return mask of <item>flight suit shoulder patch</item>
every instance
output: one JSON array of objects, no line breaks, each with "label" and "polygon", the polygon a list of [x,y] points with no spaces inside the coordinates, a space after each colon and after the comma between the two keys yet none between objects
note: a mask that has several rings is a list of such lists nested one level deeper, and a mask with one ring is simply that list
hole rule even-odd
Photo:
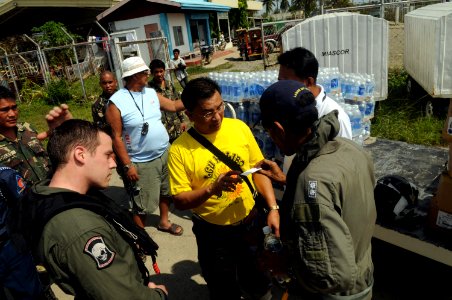
[{"label": "flight suit shoulder patch", "polygon": [[87,241],[84,248],[84,252],[92,257],[96,263],[99,270],[106,268],[111,265],[115,257],[116,253],[110,250],[105,243],[101,236],[94,236]]},{"label": "flight suit shoulder patch", "polygon": [[312,199],[316,199],[317,195],[317,181],[315,180],[309,180],[308,183],[308,197]]}]

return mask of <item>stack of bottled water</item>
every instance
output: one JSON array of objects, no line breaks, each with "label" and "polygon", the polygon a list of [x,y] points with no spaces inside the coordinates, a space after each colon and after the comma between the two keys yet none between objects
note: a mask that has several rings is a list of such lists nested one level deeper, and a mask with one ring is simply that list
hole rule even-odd
[{"label": "stack of bottled water", "polygon": [[[260,113],[259,100],[264,91],[272,84],[277,81],[278,73],[277,69],[268,71],[252,72],[225,72],[221,73],[211,72],[208,76],[219,84],[222,94],[223,100],[231,104],[235,111],[236,117],[250,126],[258,144],[264,155],[267,159],[273,159],[278,162],[282,163],[283,159],[283,155],[276,146],[260,124]],[[225,110],[225,117],[232,117],[231,111]]]},{"label": "stack of bottled water", "polygon": [[343,107],[345,111],[349,116],[351,123],[353,140],[362,145],[364,140],[370,136],[370,120],[374,115],[375,101],[374,97],[375,79],[373,74],[340,73],[338,68],[320,68],[317,83],[323,86],[326,93]]},{"label": "stack of bottled water", "polygon": [[[266,158],[275,160],[279,162],[283,160],[283,156],[260,124],[260,111],[258,102],[265,89],[278,80],[278,70],[268,70],[270,71],[248,72],[211,72],[208,76],[219,84],[222,94],[223,100],[231,104],[235,111],[236,118],[240,119],[250,126],[257,141]],[[375,101],[374,98],[375,80],[373,75],[366,74],[342,73],[337,68],[320,68],[316,83],[323,86],[327,94],[334,100],[343,107],[345,111],[349,116],[352,128],[353,140],[360,144],[370,135],[370,120],[374,114]],[[225,117],[232,117],[232,112],[226,109],[225,113]]]}]

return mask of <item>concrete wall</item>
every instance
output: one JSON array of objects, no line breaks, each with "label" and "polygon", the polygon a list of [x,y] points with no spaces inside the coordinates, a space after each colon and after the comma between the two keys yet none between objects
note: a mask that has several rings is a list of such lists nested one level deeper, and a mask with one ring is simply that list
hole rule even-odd
[{"label": "concrete wall", "polygon": [[[190,43],[187,32],[187,25],[185,17],[185,15],[180,13],[173,13],[171,14],[167,14],[168,20],[169,31],[172,48],[173,49],[177,48],[180,50],[181,54],[184,54],[190,52],[190,47],[189,45]],[[173,27],[175,26],[181,26],[182,28],[182,32],[184,41],[184,45],[180,45],[178,47],[175,42]]]},{"label": "concrete wall", "polygon": [[[145,32],[144,25],[156,23],[158,24],[158,29],[161,30],[160,19],[159,15],[154,15],[133,19],[113,22],[115,23],[116,32],[130,30],[135,30],[137,40],[143,40],[147,38]],[[147,43],[140,43],[138,45],[140,52],[141,56],[148,65],[150,62],[150,56],[149,49]]]}]

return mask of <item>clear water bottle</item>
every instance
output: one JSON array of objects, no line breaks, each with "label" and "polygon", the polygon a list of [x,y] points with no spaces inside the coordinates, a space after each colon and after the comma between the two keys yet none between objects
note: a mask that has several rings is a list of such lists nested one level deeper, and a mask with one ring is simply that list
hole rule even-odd
[{"label": "clear water bottle", "polygon": [[280,239],[273,234],[271,229],[268,225],[262,228],[264,235],[264,249],[270,252],[277,253],[282,251],[283,247],[283,245]]},{"label": "clear water bottle", "polygon": [[370,74],[372,75],[367,75],[366,82],[366,98],[369,99],[373,96],[374,91],[375,87],[375,79],[374,74]]},{"label": "clear water bottle", "polygon": [[358,81],[358,101],[364,101],[366,97],[366,86],[364,82],[362,81]]},{"label": "clear water bottle", "polygon": [[264,148],[263,134],[262,136],[263,131],[261,129],[255,128],[252,131],[253,134],[258,145],[261,150],[262,152]]},{"label": "clear water bottle", "polygon": [[368,98],[368,101],[366,101],[366,107],[365,114],[366,118],[372,118],[374,116],[375,102],[374,98],[372,95],[369,100]]},{"label": "clear water bottle", "polygon": [[331,73],[330,76],[331,86],[331,90],[332,94],[336,95],[340,94],[340,88],[341,90],[340,83],[340,74],[337,68],[333,68]]},{"label": "clear water bottle", "polygon": [[260,120],[260,108],[258,102],[254,101],[250,101],[249,116],[249,125],[251,126],[255,126]]},{"label": "clear water bottle", "polygon": [[230,108],[230,107],[234,107],[232,106],[226,105],[224,112],[224,117],[227,118],[232,118],[234,117],[232,112]]},{"label": "clear water bottle", "polygon": [[263,151],[264,157],[268,159],[272,159],[275,155],[275,151],[276,147],[273,141],[268,135],[265,131],[263,131],[264,139],[264,147]]},{"label": "clear water bottle", "polygon": [[350,121],[351,121],[352,129],[352,133],[353,137],[359,136],[361,134],[362,130],[362,116],[360,111],[358,105],[352,105],[351,112],[352,110],[352,117]]},{"label": "clear water bottle", "polygon": [[248,112],[245,107],[243,103],[241,102],[239,102],[236,107],[236,112],[237,118],[241,120],[247,124],[249,123],[248,116]]}]

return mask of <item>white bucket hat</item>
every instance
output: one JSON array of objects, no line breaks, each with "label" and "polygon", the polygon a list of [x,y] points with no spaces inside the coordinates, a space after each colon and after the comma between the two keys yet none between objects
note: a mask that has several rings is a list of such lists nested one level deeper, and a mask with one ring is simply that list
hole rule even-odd
[{"label": "white bucket hat", "polygon": [[133,75],[146,70],[149,70],[149,67],[147,66],[142,58],[137,56],[133,56],[135,57],[130,57],[124,60],[121,65],[123,73],[122,75],[122,79]]}]

